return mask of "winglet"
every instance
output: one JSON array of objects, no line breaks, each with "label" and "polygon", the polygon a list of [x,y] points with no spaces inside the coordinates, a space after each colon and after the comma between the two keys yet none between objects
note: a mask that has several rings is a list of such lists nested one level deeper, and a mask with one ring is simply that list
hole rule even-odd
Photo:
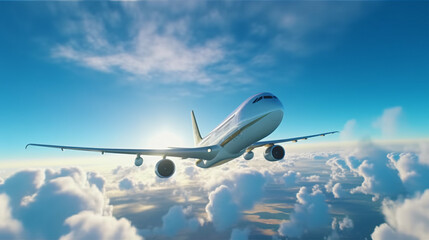
[{"label": "winglet", "polygon": [[191,111],[192,123],[193,128],[194,142],[195,146],[196,146],[200,143],[202,139],[197,122],[196,121],[195,114],[194,116],[194,111]]}]

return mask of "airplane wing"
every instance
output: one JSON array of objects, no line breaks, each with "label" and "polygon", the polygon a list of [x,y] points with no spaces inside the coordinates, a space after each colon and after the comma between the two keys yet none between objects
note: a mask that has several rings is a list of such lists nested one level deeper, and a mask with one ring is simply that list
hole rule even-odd
[{"label": "airplane wing", "polygon": [[257,142],[253,144],[246,149],[246,151],[250,151],[256,148],[264,146],[271,146],[278,143],[291,142],[296,142],[299,140],[306,140],[309,138],[317,137],[320,136],[324,136],[330,134],[338,133],[338,131],[331,131],[333,132],[329,132],[312,135],[305,136],[292,138],[282,139],[278,140],[264,141]]},{"label": "airplane wing", "polygon": [[166,156],[186,158],[193,158],[197,159],[210,160],[214,158],[219,151],[220,147],[216,145],[204,147],[186,148],[178,148],[156,149],[126,149],[104,148],[81,147],[69,146],[52,145],[42,144],[38,144],[30,143],[25,147],[32,146],[43,147],[71,150],[86,151],[99,152],[103,154],[106,153],[127,154],[138,155],[143,155]]}]

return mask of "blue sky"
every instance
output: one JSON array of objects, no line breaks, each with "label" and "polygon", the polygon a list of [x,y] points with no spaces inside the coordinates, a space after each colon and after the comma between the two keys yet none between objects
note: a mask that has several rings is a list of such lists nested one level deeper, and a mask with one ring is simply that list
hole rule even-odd
[{"label": "blue sky", "polygon": [[[285,106],[286,113],[283,123],[271,137],[280,138],[343,129],[348,120],[352,122],[348,139],[372,138],[377,139],[419,139],[428,137],[429,81],[429,7],[427,2],[229,2],[151,3],[99,3],[1,2],[0,13],[0,160],[7,160],[49,156],[46,150],[23,151],[27,142],[110,147],[149,147],[159,128],[180,137],[179,145],[192,145],[190,111],[195,110],[202,132],[206,134],[219,123],[246,98],[259,92],[268,91],[278,96]],[[340,136],[315,141],[338,141]]]},{"label": "blue sky", "polygon": [[[0,220],[0,239],[168,239],[375,239],[427,239],[429,226],[429,128],[427,124],[429,104],[429,2],[350,1],[304,2],[261,1],[77,2],[0,2]],[[175,159],[176,173],[169,179],[158,179],[154,172],[156,161],[148,156],[140,168],[133,165],[133,156],[66,151],[39,148],[23,149],[28,142],[89,146],[134,148],[192,145],[190,111],[195,110],[202,133],[206,134],[249,96],[264,91],[273,92],[283,103],[286,115],[283,122],[270,138],[281,138],[338,130],[342,133],[301,143],[285,144],[286,156],[282,161],[268,162],[262,157],[264,149],[256,149],[254,159],[247,161],[240,157],[219,167],[207,169],[196,168],[194,160]]]}]

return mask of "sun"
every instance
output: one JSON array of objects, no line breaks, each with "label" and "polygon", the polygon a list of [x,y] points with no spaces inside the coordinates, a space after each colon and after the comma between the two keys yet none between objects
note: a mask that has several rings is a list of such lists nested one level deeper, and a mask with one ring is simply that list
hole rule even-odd
[{"label": "sun", "polygon": [[170,129],[163,129],[161,130],[156,132],[148,138],[147,142],[149,147],[154,148],[159,148],[178,147],[183,147],[184,145],[184,141],[182,137],[178,134]]}]

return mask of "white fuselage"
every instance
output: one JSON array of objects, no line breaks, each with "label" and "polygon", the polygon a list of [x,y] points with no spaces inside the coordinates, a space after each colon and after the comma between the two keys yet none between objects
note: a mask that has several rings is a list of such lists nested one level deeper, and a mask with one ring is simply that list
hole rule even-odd
[{"label": "white fuselage", "polygon": [[278,127],[282,120],[283,116],[283,107],[280,101],[273,94],[267,93],[260,93],[249,98],[245,101],[218,126],[203,139],[198,146],[206,146],[217,145],[221,147],[216,157],[210,160],[201,160],[197,161],[196,165],[203,168],[206,168],[219,165],[242,155],[249,146],[264,138],[273,132]]}]

